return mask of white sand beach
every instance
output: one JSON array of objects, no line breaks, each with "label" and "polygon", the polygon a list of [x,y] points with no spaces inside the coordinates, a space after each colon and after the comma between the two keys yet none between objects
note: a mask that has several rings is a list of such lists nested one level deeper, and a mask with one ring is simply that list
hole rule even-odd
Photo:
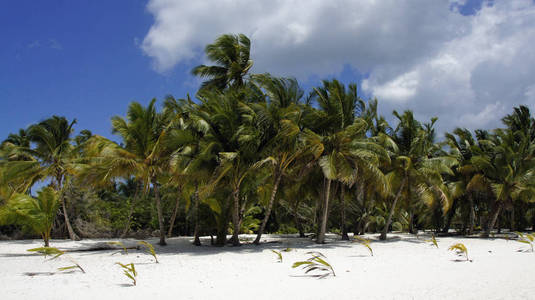
[{"label": "white sand beach", "polygon": [[[72,265],[64,256],[56,260],[46,260],[40,255],[29,253],[27,249],[41,246],[40,240],[0,241],[0,279],[3,299],[110,299],[120,297],[131,299],[252,299],[535,299],[535,288],[533,281],[535,274],[535,253],[528,252],[529,246],[512,240],[447,237],[437,237],[439,249],[426,242],[427,235],[414,236],[396,233],[386,242],[378,242],[375,235],[370,235],[374,256],[362,245],[336,240],[333,234],[325,245],[314,244],[310,239],[301,239],[291,236],[266,235],[266,240],[280,242],[267,244],[220,248],[208,246],[198,247],[191,245],[191,237],[170,238],[166,247],[155,246],[160,263],[155,263],[151,256],[140,250],[131,249],[127,255],[114,251],[74,252],[67,254],[76,260],[86,271],[59,272],[51,275],[59,267]],[[310,250],[324,253],[337,274],[323,279],[302,276],[304,271],[290,267],[294,262],[308,259]],[[51,245],[65,250],[91,246],[107,240],[85,240],[76,242],[53,239]],[[138,272],[137,286],[132,285],[115,262],[134,263]],[[471,262],[464,261],[447,248],[458,241],[466,245]],[[270,250],[281,250],[292,247],[290,252],[282,252],[283,262],[277,262],[277,255]],[[136,240],[122,240],[127,246],[135,244]],[[157,239],[149,241],[156,245]],[[253,237],[243,235],[244,239]]]}]

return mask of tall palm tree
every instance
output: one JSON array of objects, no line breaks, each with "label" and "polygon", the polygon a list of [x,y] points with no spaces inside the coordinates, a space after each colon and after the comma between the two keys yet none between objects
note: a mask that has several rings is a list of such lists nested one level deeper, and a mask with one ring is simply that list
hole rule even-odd
[{"label": "tall palm tree", "polygon": [[166,245],[165,236],[165,229],[161,204],[160,190],[161,180],[167,172],[172,149],[167,143],[170,131],[162,115],[155,110],[156,99],[153,99],[146,108],[136,102],[132,102],[129,107],[126,119],[116,116],[112,118],[112,131],[121,137],[124,143],[123,147],[103,137],[95,136],[89,140],[87,150],[90,161],[87,168],[81,174],[88,180],[96,184],[102,184],[118,177],[126,178],[133,176],[142,183],[146,194],[152,186],[157,209],[160,234],[159,245]]},{"label": "tall palm tree", "polygon": [[300,128],[297,124],[300,116],[300,111],[299,102],[304,94],[302,90],[295,79],[287,78],[277,78],[267,74],[253,75],[253,81],[257,84],[264,90],[268,101],[251,104],[252,109],[249,114],[252,121],[249,125],[256,128],[260,128],[267,143],[261,156],[264,157],[263,162],[269,162],[269,166],[272,174],[273,186],[265,214],[259,229],[254,243],[259,244],[260,240],[270,216],[282,178],[287,175],[288,170],[292,167],[303,151],[298,140],[300,132]]},{"label": "tall palm tree", "polygon": [[354,177],[363,173],[379,182],[383,181],[383,175],[378,166],[382,159],[389,159],[385,149],[367,138],[368,123],[363,118],[357,118],[355,114],[363,112],[365,106],[363,101],[357,96],[357,86],[351,83],[347,90],[343,84],[336,80],[323,81],[323,86],[315,89],[315,96],[320,108],[317,117],[323,119],[322,127],[315,128],[315,132],[311,130],[305,130],[306,142],[309,149],[313,154],[322,170],[325,180],[320,230],[316,242],[324,244],[327,225],[332,180],[349,185],[358,180]]},{"label": "tall palm tree", "polygon": [[203,120],[208,129],[205,139],[207,143],[212,144],[211,150],[216,156],[218,163],[211,186],[214,187],[222,182],[227,183],[231,190],[233,234],[232,243],[236,246],[240,245],[238,237],[242,217],[241,213],[244,199],[242,199],[241,186],[249,174],[260,166],[257,160],[257,155],[266,144],[262,140],[262,134],[261,129],[246,125],[248,116],[252,109],[248,104],[254,102],[251,90],[247,88],[232,88],[223,92],[215,91],[206,91],[197,95],[202,102],[196,115]]},{"label": "tall palm tree", "polygon": [[432,142],[433,131],[432,127],[437,118],[432,119],[428,126],[423,125],[415,119],[411,111],[405,111],[402,116],[394,110],[394,116],[398,117],[399,123],[394,133],[393,139],[396,143],[398,151],[392,159],[391,171],[386,175],[392,192],[397,189],[385,224],[379,238],[385,240],[399,199],[405,199],[409,210],[409,232],[414,233],[414,213],[411,207],[415,204],[414,200],[418,198],[429,203],[438,199],[442,204],[444,211],[448,210],[451,203],[450,195],[442,175],[447,174],[453,174],[451,168],[457,163],[454,158],[444,156],[432,157],[432,151],[435,146]]},{"label": "tall palm tree", "polygon": [[205,53],[208,59],[217,64],[212,66],[200,65],[196,67],[192,70],[192,74],[204,78],[209,79],[201,85],[201,89],[209,89],[213,88],[222,90],[230,86],[244,86],[244,78],[254,63],[250,58],[250,41],[248,37],[243,34],[234,35],[230,34],[224,34],[217,38],[215,42],[206,46]]}]

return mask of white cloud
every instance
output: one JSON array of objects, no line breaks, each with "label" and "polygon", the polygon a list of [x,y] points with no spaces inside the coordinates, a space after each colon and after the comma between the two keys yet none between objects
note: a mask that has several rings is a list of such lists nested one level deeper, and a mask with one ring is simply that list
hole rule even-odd
[{"label": "white cloud", "polygon": [[526,103],[535,108],[535,53],[532,49],[535,44],[535,7],[533,1],[524,0],[508,1],[494,1],[492,5],[483,4],[482,9],[474,16],[462,16],[457,9],[466,1],[390,0],[331,0],[275,0],[271,1],[223,0],[190,1],[182,0],[150,0],[147,8],[156,20],[141,44],[144,52],[153,59],[155,69],[160,72],[170,71],[176,64],[203,60],[203,47],[222,33],[245,33],[252,38],[252,57],[255,61],[254,72],[269,72],[279,75],[293,75],[304,80],[312,75],[323,76],[339,73],[346,64],[370,76],[361,83],[364,91],[379,98],[381,111],[387,116],[392,109],[412,109],[420,117],[438,116],[440,129],[449,130],[456,126],[467,126],[471,128],[498,126],[501,117],[515,105]]}]

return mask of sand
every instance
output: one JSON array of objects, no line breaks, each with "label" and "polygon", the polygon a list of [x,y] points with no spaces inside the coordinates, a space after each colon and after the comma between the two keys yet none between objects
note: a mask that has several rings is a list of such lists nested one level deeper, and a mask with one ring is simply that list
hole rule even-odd
[{"label": "sand", "polygon": [[[25,250],[43,245],[40,240],[0,241],[0,299],[110,299],[118,297],[132,299],[374,299],[535,299],[535,253],[526,251],[530,246],[512,240],[447,237],[437,238],[439,249],[425,241],[428,237],[394,233],[387,242],[376,241],[377,235],[370,235],[374,256],[362,245],[341,241],[332,234],[325,245],[317,245],[308,239],[300,239],[294,236],[266,235],[266,240],[278,242],[259,246],[251,245],[218,248],[209,246],[198,247],[191,245],[192,239],[187,237],[170,238],[166,247],[155,246],[160,263],[155,263],[153,257],[140,250],[130,250],[128,255],[114,251],[76,252],[69,254],[87,271],[57,272],[58,267],[73,265],[65,258],[49,260]],[[310,251],[321,251],[334,268],[337,276],[320,279],[302,276],[304,271],[290,267],[294,262],[307,259]],[[85,240],[77,242],[53,239],[51,246],[68,249],[92,246],[107,240]],[[138,271],[137,286],[133,286],[115,262],[134,263]],[[465,243],[471,262],[464,261],[447,248],[457,242]],[[281,250],[289,247],[294,250],[282,253],[284,260],[280,264],[271,249]],[[136,244],[134,239],[121,240],[128,245]],[[150,239],[151,243],[156,244],[157,239]],[[253,236],[240,236],[252,240]]]}]

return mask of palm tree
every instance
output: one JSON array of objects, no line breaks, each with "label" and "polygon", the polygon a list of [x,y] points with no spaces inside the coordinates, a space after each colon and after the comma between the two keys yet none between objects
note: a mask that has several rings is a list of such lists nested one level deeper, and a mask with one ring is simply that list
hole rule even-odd
[{"label": "palm tree", "polygon": [[218,165],[215,171],[214,179],[210,185],[212,189],[223,181],[231,188],[233,233],[232,242],[235,246],[241,245],[238,238],[242,216],[241,212],[244,201],[241,197],[241,185],[249,174],[261,165],[257,160],[257,155],[266,144],[261,141],[262,135],[260,129],[252,126],[246,126],[248,115],[252,112],[248,103],[254,102],[251,89],[241,88],[233,88],[223,92],[213,91],[206,91],[197,96],[202,102],[197,113],[207,126],[208,130],[205,136],[206,143],[211,144],[211,150],[217,159]]},{"label": "palm tree", "polygon": [[486,190],[488,185],[486,180],[481,172],[478,172],[474,162],[481,158],[481,149],[470,131],[466,129],[456,128],[452,134],[446,132],[446,141],[450,148],[450,155],[456,158],[459,164],[454,169],[454,176],[449,184],[450,191],[454,201],[452,207],[448,213],[448,217],[444,228],[444,232],[448,232],[455,210],[455,204],[460,200],[467,201],[469,210],[468,215],[468,235],[472,234],[475,226],[475,216],[474,191]]},{"label": "palm tree", "polygon": [[242,34],[235,35],[225,34],[217,38],[215,42],[206,46],[205,51],[206,55],[210,61],[217,63],[213,66],[199,65],[192,70],[192,74],[204,78],[209,79],[201,85],[201,89],[214,89],[222,90],[230,86],[244,86],[244,78],[254,63],[250,58],[250,41],[248,37]]},{"label": "palm tree", "polygon": [[[72,228],[63,191],[66,182],[75,174],[78,163],[77,157],[78,149],[71,144],[71,136],[76,120],[69,122],[63,117],[54,116],[35,125],[29,127],[27,133],[31,142],[35,144],[35,148],[29,148],[25,146],[16,147],[16,152],[29,154],[22,160],[16,160],[4,162],[5,172],[5,180],[9,182],[14,182],[23,180],[29,183],[27,187],[39,180],[47,179],[51,179],[51,186],[58,192],[63,212],[65,224],[70,238],[74,240],[79,239]],[[29,160],[27,158],[31,155],[34,159]]]},{"label": "palm tree", "polygon": [[315,128],[316,133],[311,130],[305,130],[306,142],[308,148],[316,159],[323,172],[325,183],[320,230],[316,242],[324,243],[327,226],[331,185],[332,181],[336,180],[343,184],[350,185],[359,179],[355,177],[363,174],[380,182],[383,178],[378,166],[382,159],[388,159],[386,151],[380,146],[367,138],[365,134],[368,129],[368,124],[363,118],[357,118],[356,114],[362,112],[365,106],[363,101],[357,95],[357,86],[351,83],[348,89],[336,79],[331,81],[323,81],[323,86],[315,89],[315,94],[320,110],[316,116],[324,121],[319,128]]},{"label": "palm tree", "polygon": [[56,192],[50,187],[45,187],[39,191],[36,198],[26,194],[15,194],[8,202],[5,206],[0,209],[0,224],[10,224],[14,223],[22,225],[29,228],[34,232],[41,235],[45,247],[49,247],[52,227],[56,216],[59,205],[58,196]]},{"label": "palm tree", "polygon": [[413,225],[414,227],[413,212],[411,208],[414,197],[425,201],[429,204],[438,198],[441,202],[446,212],[451,203],[451,197],[443,179],[442,174],[453,174],[450,168],[456,164],[456,159],[444,156],[432,157],[432,153],[435,146],[432,142],[433,134],[432,126],[436,122],[436,118],[431,119],[431,123],[426,126],[423,125],[415,119],[411,111],[405,111],[402,116],[394,110],[394,116],[398,117],[399,123],[394,133],[393,139],[396,143],[398,151],[392,160],[391,171],[386,175],[390,186],[391,192],[397,188],[387,219],[380,236],[382,240],[386,239],[389,228],[398,202],[401,198],[405,199],[409,208],[409,232],[414,233]]},{"label": "palm tree", "polygon": [[253,81],[263,88],[269,101],[251,104],[252,110],[249,114],[253,121],[250,125],[261,129],[268,144],[264,147],[265,153],[259,154],[265,157],[262,162],[269,162],[273,180],[273,186],[265,214],[259,229],[254,243],[259,244],[260,240],[270,216],[282,178],[301,155],[303,151],[299,146],[299,137],[300,129],[297,124],[300,113],[299,102],[303,96],[303,92],[295,79],[287,78],[277,78],[273,77],[268,74],[253,75]]},{"label": "palm tree", "polygon": [[90,161],[86,169],[82,173],[87,180],[96,184],[102,184],[118,177],[128,178],[133,175],[143,186],[146,194],[152,184],[157,210],[160,235],[159,245],[166,245],[165,236],[165,229],[161,204],[160,189],[160,180],[167,172],[172,149],[166,144],[170,131],[161,114],[156,111],[155,103],[157,99],[153,99],[146,108],[136,102],[130,103],[126,120],[118,116],[112,117],[112,125],[113,133],[117,134],[123,139],[124,147],[98,135],[90,139],[87,151]]}]

